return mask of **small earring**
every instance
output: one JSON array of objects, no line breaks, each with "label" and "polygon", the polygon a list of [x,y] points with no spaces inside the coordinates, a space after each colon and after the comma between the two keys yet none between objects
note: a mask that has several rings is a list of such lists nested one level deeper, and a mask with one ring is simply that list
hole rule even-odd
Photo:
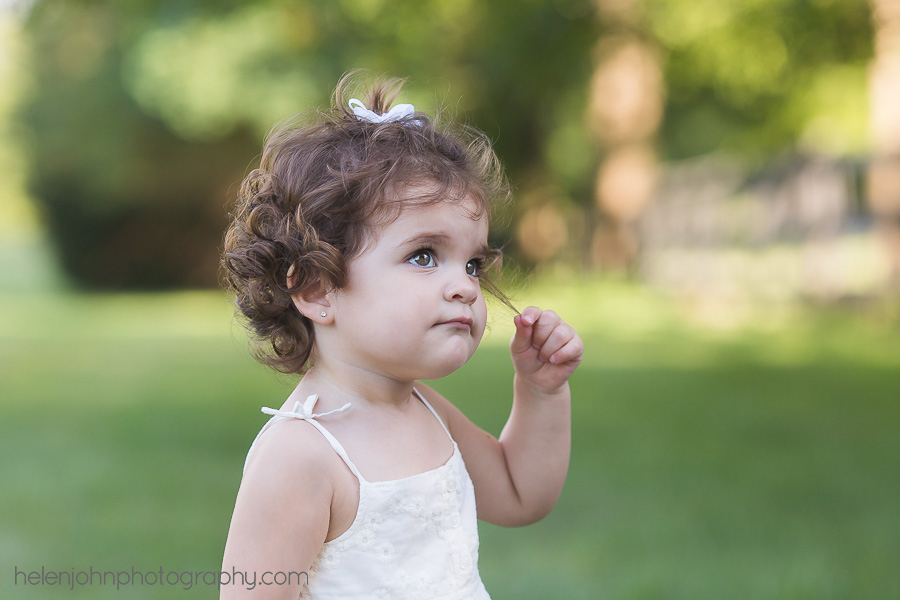
[{"label": "small earring", "polygon": [[321,317],[325,317],[327,315],[326,311],[322,310],[324,311],[321,311],[320,315]]}]

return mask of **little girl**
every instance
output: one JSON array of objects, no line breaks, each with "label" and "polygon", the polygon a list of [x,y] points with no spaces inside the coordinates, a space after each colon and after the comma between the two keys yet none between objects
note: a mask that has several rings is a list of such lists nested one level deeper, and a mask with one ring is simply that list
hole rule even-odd
[{"label": "little girl", "polygon": [[225,246],[224,266],[227,284],[259,345],[259,359],[280,371],[303,376],[281,409],[262,408],[273,416],[250,447],[224,553],[221,598],[408,599],[487,599],[479,574],[476,517],[503,526],[529,525],[547,515],[558,499],[567,472],[570,447],[570,376],[581,361],[583,346],[576,332],[553,312],[530,307],[513,318],[516,330],[509,347],[515,371],[511,414],[499,440],[472,424],[453,404],[419,380],[439,379],[459,369],[474,354],[486,327],[485,289],[509,304],[487,277],[500,254],[487,245],[490,203],[507,195],[498,161],[484,135],[464,127],[450,133],[406,103],[389,108],[403,82],[392,80],[375,82],[363,99],[345,102],[346,76],[335,91],[335,106],[314,121],[274,130],[265,143],[260,166],[244,180]]}]

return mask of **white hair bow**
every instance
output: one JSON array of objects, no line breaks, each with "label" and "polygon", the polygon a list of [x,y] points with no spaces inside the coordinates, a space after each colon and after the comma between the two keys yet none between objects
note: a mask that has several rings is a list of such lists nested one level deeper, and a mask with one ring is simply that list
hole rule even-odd
[{"label": "white hair bow", "polygon": [[386,113],[379,115],[365,107],[365,105],[359,100],[354,98],[349,100],[349,106],[358,119],[374,123],[380,123],[398,121],[412,117],[415,113],[414,105],[409,104],[397,104]]}]

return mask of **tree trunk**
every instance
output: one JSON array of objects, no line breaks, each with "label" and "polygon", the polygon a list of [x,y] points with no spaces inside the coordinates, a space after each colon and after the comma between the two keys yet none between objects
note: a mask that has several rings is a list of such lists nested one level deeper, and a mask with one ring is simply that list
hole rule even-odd
[{"label": "tree trunk", "polygon": [[615,30],[621,31],[600,39],[595,50],[595,69],[591,81],[588,121],[593,135],[604,149],[604,156],[598,168],[594,195],[599,218],[592,237],[592,259],[595,266],[608,269],[630,268],[634,264],[639,247],[635,226],[637,220],[655,192],[658,164],[653,145],[663,114],[664,84],[658,55],[653,48],[636,33],[639,29],[639,0],[597,0],[601,18]]},{"label": "tree trunk", "polygon": [[874,156],[867,175],[867,198],[879,230],[886,244],[891,267],[891,282],[894,287],[900,285],[900,111],[897,107],[900,100],[900,0],[870,0],[873,14],[874,42],[874,57],[870,71],[870,103]]}]

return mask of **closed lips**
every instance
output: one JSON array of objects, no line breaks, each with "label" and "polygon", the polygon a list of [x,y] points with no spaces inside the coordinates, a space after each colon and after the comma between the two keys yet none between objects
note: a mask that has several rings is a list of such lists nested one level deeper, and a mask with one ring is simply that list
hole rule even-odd
[{"label": "closed lips", "polygon": [[473,319],[466,317],[462,317],[450,320],[439,323],[439,325],[453,325],[463,327],[471,327],[473,323]]}]

